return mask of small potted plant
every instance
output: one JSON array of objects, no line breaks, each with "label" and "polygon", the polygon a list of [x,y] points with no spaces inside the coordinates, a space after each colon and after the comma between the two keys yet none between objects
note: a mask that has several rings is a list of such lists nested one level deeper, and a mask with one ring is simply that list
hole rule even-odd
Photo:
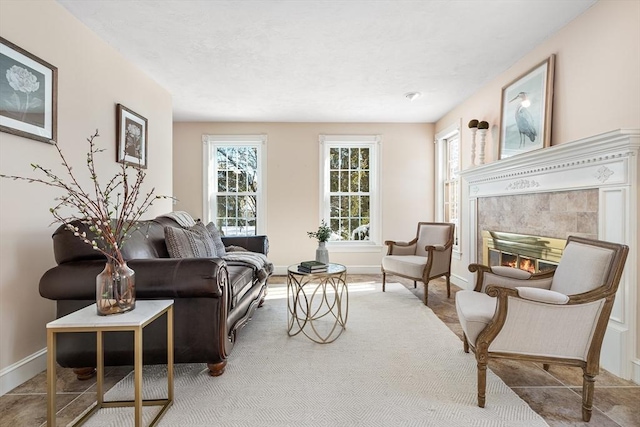
[{"label": "small potted plant", "polygon": [[327,225],[324,219],[323,219],[317,231],[313,232],[307,232],[308,237],[317,239],[318,243],[318,247],[316,250],[316,261],[321,262],[327,264],[329,263],[328,251],[326,247],[326,243],[331,236],[332,232],[331,228]]}]

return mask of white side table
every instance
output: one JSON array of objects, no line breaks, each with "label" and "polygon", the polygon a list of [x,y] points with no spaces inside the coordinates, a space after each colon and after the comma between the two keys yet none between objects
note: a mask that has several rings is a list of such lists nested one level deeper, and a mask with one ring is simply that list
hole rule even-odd
[{"label": "white side table", "polygon": [[[135,309],[127,313],[107,316],[98,316],[94,304],[60,318],[47,324],[47,426],[56,427],[56,334],[67,332],[97,332],[97,404],[73,425],[77,426],[83,424],[88,418],[101,408],[114,407],[135,407],[135,427],[142,427],[142,406],[163,406],[149,426],[155,425],[172,404],[174,388],[173,379],[173,300],[137,300]],[[103,343],[103,332],[111,331],[132,331],[134,335],[134,401],[113,401],[105,402],[103,394],[104,364]],[[167,363],[168,395],[166,399],[142,400],[142,372],[143,328],[165,313],[167,313]]]}]

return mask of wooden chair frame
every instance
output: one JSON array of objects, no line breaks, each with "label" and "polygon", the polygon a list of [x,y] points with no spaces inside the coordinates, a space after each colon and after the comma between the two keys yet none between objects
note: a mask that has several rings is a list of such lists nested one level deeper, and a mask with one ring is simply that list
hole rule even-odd
[{"label": "wooden chair frame", "polygon": [[[550,364],[557,364],[581,367],[583,371],[582,412],[582,417],[585,422],[591,419],[595,377],[599,372],[599,363],[602,344],[616,293],[621,277],[628,251],[628,246],[572,236],[567,239],[567,244],[571,241],[613,250],[613,256],[609,265],[609,271],[602,285],[588,292],[569,296],[569,300],[566,305],[584,304],[604,299],[604,304],[597,320],[594,334],[587,355],[586,360],[551,357],[546,357],[503,352],[489,352],[489,347],[505,325],[509,308],[509,298],[522,299],[517,290],[488,284],[485,292],[490,296],[497,298],[497,304],[495,313],[491,321],[479,335],[474,346],[464,337],[464,351],[468,353],[470,348],[476,355],[477,367],[478,406],[484,407],[486,398],[486,371],[488,362],[490,358],[538,362],[542,363],[545,370],[549,369]],[[490,267],[472,263],[469,267],[470,272],[478,272],[476,285],[474,290],[480,292],[483,286],[483,277],[485,272],[491,272]],[[519,282],[523,282],[522,286],[526,286],[526,281],[552,277],[555,271],[533,274],[529,279],[514,280]]]},{"label": "wooden chair frame", "polygon": [[[388,246],[387,255],[395,255],[394,251],[406,254],[408,249],[417,246],[421,225],[449,226],[447,243],[443,246],[426,245],[424,249],[428,252],[427,259],[427,263],[423,271],[422,277],[420,280],[424,285],[424,296],[423,301],[426,306],[428,302],[428,284],[430,280],[440,277],[445,276],[446,280],[447,294],[447,298],[450,298],[451,251],[454,240],[454,231],[455,225],[450,223],[428,222],[419,222],[418,224],[415,238],[409,242],[405,242],[388,240],[383,243]],[[448,261],[447,272],[431,275],[431,270],[435,253],[448,251],[450,251],[450,255]],[[417,286],[417,279],[412,277],[393,272],[387,272],[381,266],[382,274],[382,291],[385,292],[386,278],[387,273],[413,280],[415,289]]]}]

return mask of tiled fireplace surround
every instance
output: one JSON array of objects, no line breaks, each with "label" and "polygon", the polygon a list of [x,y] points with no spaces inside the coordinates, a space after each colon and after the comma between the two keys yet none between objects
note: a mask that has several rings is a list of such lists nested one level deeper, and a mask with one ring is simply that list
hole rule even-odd
[{"label": "tiled fireplace surround", "polygon": [[482,231],[499,231],[565,239],[572,234],[627,244],[631,248],[613,308],[601,355],[601,367],[617,375],[640,384],[640,343],[637,335],[640,330],[640,304],[638,287],[639,243],[638,213],[640,208],[639,185],[640,130],[619,130],[531,152],[466,170],[462,174],[465,219],[462,230],[466,235],[468,262],[482,262]]},{"label": "tiled fireplace surround", "polygon": [[[516,231],[521,234],[561,239],[565,239],[570,235],[576,235],[584,237],[597,239],[598,233],[598,199],[599,193],[597,189],[581,190],[485,197],[478,198],[478,230],[495,231]],[[482,263],[487,263],[482,257],[482,239],[479,235],[478,242],[478,260]]]}]

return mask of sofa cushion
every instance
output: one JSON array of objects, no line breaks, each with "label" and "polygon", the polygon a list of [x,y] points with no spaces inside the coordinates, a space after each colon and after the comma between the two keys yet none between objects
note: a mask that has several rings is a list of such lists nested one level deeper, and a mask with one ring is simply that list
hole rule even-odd
[{"label": "sofa cushion", "polygon": [[170,257],[175,258],[216,258],[216,250],[213,241],[207,229],[200,223],[188,228],[165,227],[165,240]]},{"label": "sofa cushion", "polygon": [[224,257],[226,254],[225,246],[222,241],[220,232],[212,221],[211,222],[206,225],[206,229],[207,229],[213,241],[217,257]]},{"label": "sofa cushion", "polygon": [[125,260],[140,259],[151,259],[159,257],[157,250],[152,244],[149,238],[150,231],[154,228],[158,228],[158,225],[152,221],[140,221],[134,229],[130,232],[130,236],[124,242],[122,248],[122,254]]},{"label": "sofa cushion", "polygon": [[[57,264],[61,264],[75,261],[102,260],[106,261],[106,257],[100,252],[93,249],[91,245],[84,243],[83,240],[75,236],[74,233],[68,230],[66,225],[64,224],[58,227],[52,236],[53,240],[54,252],[55,260]],[[79,220],[75,220],[69,224],[78,227],[80,233],[85,232],[93,240],[96,238],[94,233],[90,231],[88,226]]]}]

